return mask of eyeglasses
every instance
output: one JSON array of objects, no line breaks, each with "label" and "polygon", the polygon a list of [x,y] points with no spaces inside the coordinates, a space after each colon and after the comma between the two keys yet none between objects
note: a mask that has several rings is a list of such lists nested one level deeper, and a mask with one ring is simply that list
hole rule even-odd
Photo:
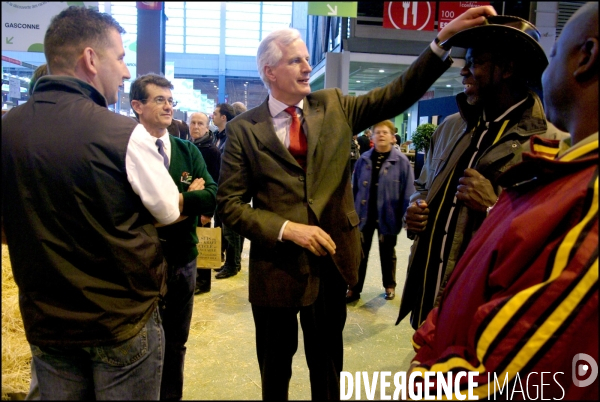
[{"label": "eyeglasses", "polygon": [[[162,106],[167,102],[173,107],[177,106],[178,102],[176,101],[172,98],[167,99],[161,96],[154,98],[153,101],[155,103],[158,105]],[[147,99],[142,99],[139,101],[143,102],[147,102],[149,100]]]}]

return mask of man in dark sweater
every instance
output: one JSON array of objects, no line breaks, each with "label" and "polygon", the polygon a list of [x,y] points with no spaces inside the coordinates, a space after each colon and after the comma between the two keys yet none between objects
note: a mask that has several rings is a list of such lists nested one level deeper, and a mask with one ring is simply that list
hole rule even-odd
[{"label": "man in dark sweater", "polygon": [[167,278],[167,293],[165,299],[165,308],[161,310],[166,343],[164,365],[160,393],[161,400],[182,399],[184,360],[193,307],[193,298],[196,280],[197,239],[196,230],[198,216],[212,216],[215,209],[216,184],[208,172],[205,162],[198,148],[194,144],[169,135],[167,128],[172,122],[173,108],[176,104],[172,97],[172,83],[162,76],[154,74],[148,74],[139,77],[132,83],[130,92],[131,106],[141,123],[151,135],[156,138],[157,152],[162,155],[165,165],[183,197],[182,219],[171,225],[158,228],[158,232],[168,265]]}]

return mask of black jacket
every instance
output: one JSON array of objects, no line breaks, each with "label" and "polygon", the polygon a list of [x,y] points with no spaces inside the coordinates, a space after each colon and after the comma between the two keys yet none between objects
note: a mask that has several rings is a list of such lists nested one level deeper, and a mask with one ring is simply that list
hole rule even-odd
[{"label": "black jacket", "polygon": [[48,76],[38,80],[35,92],[27,103],[13,109],[2,118],[2,215],[15,281],[19,288],[19,299],[27,340],[37,346],[92,346],[112,344],[129,339],[137,334],[154,311],[160,295],[164,294],[166,265],[152,217],[130,185],[126,174],[125,159],[130,136],[137,124],[133,119],[108,110],[105,98],[95,88],[75,78]]},{"label": "black jacket", "polygon": [[193,142],[199,149],[204,159],[207,166],[208,171],[214,181],[218,183],[220,173],[221,157],[221,153],[218,148],[214,144],[214,138],[213,133],[209,131],[207,135],[198,139],[193,140]]}]

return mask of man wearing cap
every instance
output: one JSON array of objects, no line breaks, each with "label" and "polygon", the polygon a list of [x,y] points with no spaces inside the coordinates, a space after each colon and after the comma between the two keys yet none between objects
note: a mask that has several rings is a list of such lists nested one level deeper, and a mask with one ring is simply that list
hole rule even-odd
[{"label": "man wearing cap", "polygon": [[434,305],[441,290],[472,237],[498,199],[500,188],[496,180],[499,175],[511,166],[521,161],[522,152],[537,148],[543,149],[551,158],[557,154],[559,140],[567,136],[546,121],[542,103],[534,89],[539,88],[541,74],[548,63],[544,52],[538,42],[540,33],[531,23],[518,17],[504,16],[488,17],[486,24],[459,32],[441,45],[466,48],[465,65],[461,71],[465,91],[456,96],[460,112],[448,117],[434,133],[424,166],[419,177],[415,182],[416,191],[411,198],[411,203],[405,215],[409,237],[414,237],[397,325],[407,314],[411,313],[411,325],[417,329]]},{"label": "man wearing cap", "polygon": [[580,8],[569,20],[553,48],[550,63],[543,75],[544,102],[549,120],[572,136],[564,141],[572,145],[550,160],[535,152],[523,154],[523,162],[508,170],[497,180],[504,190],[498,202],[460,259],[442,295],[439,307],[434,308],[412,339],[417,351],[411,369],[416,372],[435,371],[433,379],[450,372],[477,371],[474,381],[478,383],[472,394],[480,399],[598,400],[598,111],[598,60],[600,49],[598,38],[598,3],[588,3]]}]

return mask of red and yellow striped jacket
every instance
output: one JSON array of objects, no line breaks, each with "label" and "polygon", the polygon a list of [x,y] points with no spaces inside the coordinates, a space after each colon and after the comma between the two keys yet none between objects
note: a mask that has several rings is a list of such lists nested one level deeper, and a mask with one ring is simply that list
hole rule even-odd
[{"label": "red and yellow striped jacket", "polygon": [[[598,364],[598,141],[595,133],[596,139],[574,147],[557,159],[549,160],[544,155],[524,154],[523,161],[502,175],[501,183],[506,189],[461,258],[443,295],[439,308],[435,308],[412,338],[417,353],[412,363],[419,363],[415,370],[443,372],[478,371],[476,394],[480,398],[538,399],[543,389],[543,398],[570,399],[598,399],[598,378],[585,388],[574,384],[577,354],[584,353],[592,357]],[[463,383],[460,389],[467,389],[467,384]]]}]

